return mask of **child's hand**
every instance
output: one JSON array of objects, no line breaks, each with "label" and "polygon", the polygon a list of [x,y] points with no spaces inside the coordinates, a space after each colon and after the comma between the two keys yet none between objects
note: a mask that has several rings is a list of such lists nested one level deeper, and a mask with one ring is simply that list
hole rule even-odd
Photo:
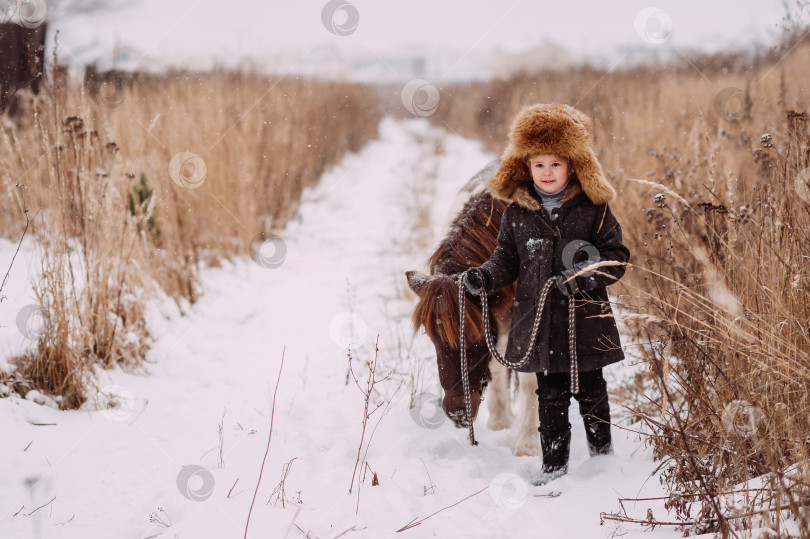
[{"label": "child's hand", "polygon": [[465,279],[464,280],[465,286],[470,293],[474,295],[480,295],[481,291],[485,286],[486,282],[486,273],[479,267],[468,268],[464,274]]},{"label": "child's hand", "polygon": [[578,277],[571,279],[571,276],[578,272],[578,268],[564,270],[559,276],[555,277],[557,289],[565,296],[571,296],[580,291],[581,287],[579,282],[581,277]]}]

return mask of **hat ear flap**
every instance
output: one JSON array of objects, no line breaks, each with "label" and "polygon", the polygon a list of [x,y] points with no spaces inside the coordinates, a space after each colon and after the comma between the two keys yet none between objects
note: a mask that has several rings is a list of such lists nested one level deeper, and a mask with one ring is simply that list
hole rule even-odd
[{"label": "hat ear flap", "polygon": [[530,180],[530,172],[523,156],[516,153],[511,145],[507,149],[502,158],[502,163],[491,179],[490,184],[492,194],[497,198],[505,200],[510,200],[516,189]]},{"label": "hat ear flap", "polygon": [[596,156],[590,147],[586,145],[579,150],[576,154],[571,156],[572,162],[583,191],[592,202],[598,205],[608,204],[615,199],[616,193],[614,189],[606,179],[601,166]]}]

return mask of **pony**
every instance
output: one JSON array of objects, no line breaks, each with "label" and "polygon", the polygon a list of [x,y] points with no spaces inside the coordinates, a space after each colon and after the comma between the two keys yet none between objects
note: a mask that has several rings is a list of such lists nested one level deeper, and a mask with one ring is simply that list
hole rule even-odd
[{"label": "pony", "polygon": [[[495,248],[502,215],[507,203],[492,197],[487,184],[500,163],[496,159],[470,180],[460,192],[455,205],[464,204],[450,221],[447,232],[428,260],[428,274],[417,271],[405,272],[409,287],[419,297],[411,317],[414,333],[422,327],[435,348],[440,382],[444,394],[441,400],[442,410],[457,428],[466,428],[476,418],[480,403],[486,394],[489,414],[487,429],[498,430],[510,428],[514,420],[510,387],[511,371],[492,357],[485,342],[480,298],[467,295],[465,318],[465,341],[468,365],[472,419],[466,417],[461,375],[458,278],[464,271],[487,261]],[[520,403],[517,436],[513,439],[512,450],[516,455],[539,455],[537,382],[535,373],[517,373],[517,399]],[[510,324],[516,287],[514,283],[488,296],[490,324],[499,354],[504,355]]]}]

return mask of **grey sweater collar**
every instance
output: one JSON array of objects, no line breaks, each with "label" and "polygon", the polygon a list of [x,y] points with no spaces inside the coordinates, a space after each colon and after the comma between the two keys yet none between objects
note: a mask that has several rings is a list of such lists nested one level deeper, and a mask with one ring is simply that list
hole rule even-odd
[{"label": "grey sweater collar", "polygon": [[563,203],[562,200],[563,193],[568,185],[568,181],[560,190],[553,193],[546,193],[542,191],[534,184],[532,184],[535,191],[539,196],[542,202],[543,207],[550,213],[552,209],[561,207]]}]

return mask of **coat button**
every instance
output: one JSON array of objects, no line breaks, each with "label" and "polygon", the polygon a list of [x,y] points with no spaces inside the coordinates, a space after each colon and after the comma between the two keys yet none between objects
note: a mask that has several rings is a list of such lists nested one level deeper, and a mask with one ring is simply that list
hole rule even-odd
[{"label": "coat button", "polygon": [[564,301],[566,300],[560,300],[560,305],[563,305],[564,306],[566,302]]},{"label": "coat button", "polygon": [[553,355],[554,353],[553,349],[552,351],[551,349],[549,352],[550,355]]}]

